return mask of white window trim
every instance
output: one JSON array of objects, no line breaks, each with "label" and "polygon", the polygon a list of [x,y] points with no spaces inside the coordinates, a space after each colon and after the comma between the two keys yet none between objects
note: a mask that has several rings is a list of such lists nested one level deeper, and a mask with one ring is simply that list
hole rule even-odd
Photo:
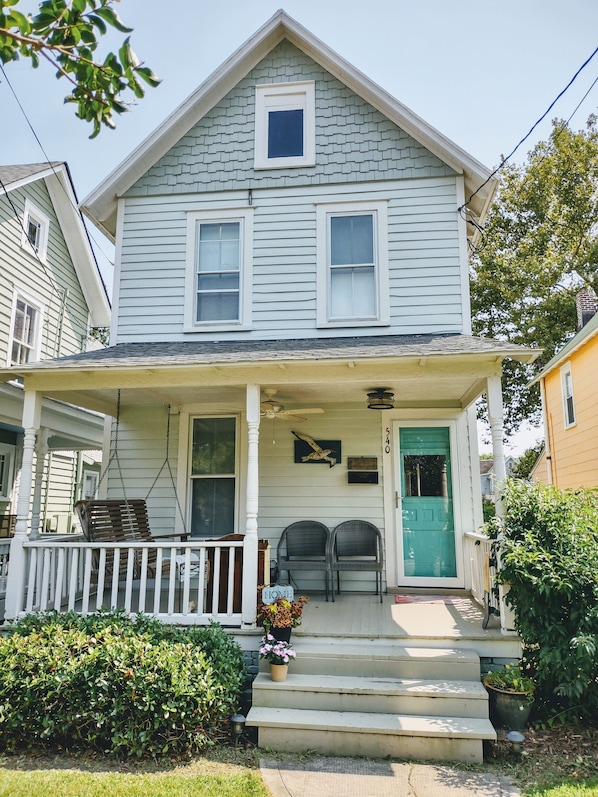
[{"label": "white window trim", "polygon": [[[201,479],[225,477],[231,477],[235,479],[235,488],[234,492],[235,500],[233,527],[235,531],[239,529],[239,524],[241,501],[241,445],[240,434],[241,428],[240,419],[237,414],[206,413],[190,411],[183,413],[180,420],[181,428],[187,429],[187,446],[186,469],[180,469],[186,472],[186,526],[190,530],[192,521],[192,502],[193,494],[192,483],[194,479]],[[192,475],[193,438],[193,421],[198,418],[217,419],[225,419],[229,418],[235,420],[235,474]],[[181,427],[184,421],[186,427]]]},{"label": "white window trim", "polygon": [[[21,241],[21,247],[32,256],[38,258],[44,263],[46,263],[49,228],[50,222],[49,218],[32,203],[29,199],[25,199],[25,203],[23,217],[23,229]],[[28,226],[28,221],[30,217],[40,224],[40,237],[39,244],[36,252],[34,249],[26,233]]]},{"label": "white window trim", "polygon": [[[315,165],[315,81],[310,81],[256,85],[255,120],[255,140],[254,169],[270,169],[293,168]],[[291,98],[284,101],[284,109],[289,110],[303,110],[304,133],[304,151],[303,156],[280,158],[268,158],[268,112],[279,107],[284,98]]]},{"label": "white window trim", "polygon": [[5,490],[2,492],[2,484],[0,484],[0,499],[4,501],[10,500],[13,486],[13,481],[14,465],[16,450],[15,446],[7,444],[0,443],[0,454],[7,456],[8,466],[6,476]]},{"label": "white window trim", "polygon": [[[388,204],[386,200],[331,203],[316,204],[317,222],[317,327],[322,328],[388,326],[390,322],[388,241]],[[378,311],[376,318],[366,318],[330,319],[330,272],[329,263],[330,241],[330,220],[332,216],[349,215],[353,213],[372,213],[374,217],[374,230],[376,294]]]},{"label": "white window trim", "polygon": [[82,470],[81,485],[81,496],[84,500],[87,496],[85,489],[85,484],[88,479],[94,484],[94,489],[92,497],[93,498],[97,497],[99,485],[100,478],[100,474],[96,470],[92,470],[85,468]]},{"label": "white window trim", "polygon": [[41,359],[41,337],[44,324],[45,314],[45,306],[37,299],[27,292],[16,287],[13,292],[10,326],[7,355],[7,366],[12,366],[12,352],[17,305],[17,300],[20,299],[34,308],[37,312],[37,320],[31,357],[30,362]]},{"label": "white window trim", "polygon": [[[185,299],[184,332],[240,330],[250,330],[252,319],[253,248],[253,208],[245,206],[241,208],[232,208],[221,210],[189,211],[187,215],[186,259]],[[240,225],[240,254],[239,319],[235,321],[196,321],[197,286],[196,281],[196,229],[198,223],[213,223],[238,221]]]},{"label": "white window trim", "polygon": [[[561,389],[563,408],[563,418],[564,428],[567,429],[576,425],[577,419],[571,367],[571,363],[569,362],[560,369],[561,379]],[[567,376],[569,376],[571,388],[571,394],[570,394],[573,410],[573,421],[569,422],[569,414],[567,404]]]}]

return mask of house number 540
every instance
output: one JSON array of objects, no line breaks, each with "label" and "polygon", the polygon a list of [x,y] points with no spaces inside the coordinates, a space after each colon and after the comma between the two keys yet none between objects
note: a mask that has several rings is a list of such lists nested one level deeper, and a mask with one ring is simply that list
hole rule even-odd
[{"label": "house number 540", "polygon": [[388,426],[385,431],[385,453],[389,454],[391,450],[390,435],[390,429]]}]

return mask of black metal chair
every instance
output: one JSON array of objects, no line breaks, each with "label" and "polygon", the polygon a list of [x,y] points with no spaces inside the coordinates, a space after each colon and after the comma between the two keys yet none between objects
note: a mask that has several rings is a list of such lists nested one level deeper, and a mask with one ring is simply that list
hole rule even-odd
[{"label": "black metal chair", "polygon": [[380,602],[383,602],[382,589],[383,555],[382,537],[378,528],[368,521],[358,520],[349,520],[339,524],[332,533],[329,545],[329,556],[331,572],[332,590],[332,600],[335,601],[334,573],[337,573],[337,590],[340,594],[340,572],[355,571],[372,571],[376,573],[376,594],[380,594]]},{"label": "black metal chair", "polygon": [[278,543],[277,552],[277,560],[279,571],[286,570],[290,581],[292,571],[298,570],[305,571],[323,571],[325,575],[325,584],[326,600],[328,600],[330,570],[328,556],[330,531],[324,524],[316,521],[298,521],[285,528]]}]

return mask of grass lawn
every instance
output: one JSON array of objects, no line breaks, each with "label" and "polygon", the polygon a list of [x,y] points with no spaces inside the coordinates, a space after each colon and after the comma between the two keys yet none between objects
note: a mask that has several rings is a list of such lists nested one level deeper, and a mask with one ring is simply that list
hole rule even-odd
[{"label": "grass lawn", "polygon": [[598,797],[598,779],[591,782],[568,784],[537,789],[527,790],[523,793],[528,797]]},{"label": "grass lawn", "polygon": [[254,768],[253,757],[244,756],[244,751],[231,751],[228,763],[208,758],[198,758],[187,764],[177,764],[170,767],[147,763],[128,766],[109,761],[67,756],[5,756],[0,759],[0,797],[267,797],[268,792],[263,784],[259,771]]},{"label": "grass lawn", "polygon": [[518,758],[511,753],[508,743],[500,736],[484,766],[498,769],[513,780],[520,787],[523,797],[598,797],[598,728],[572,725],[541,729],[528,728],[525,732],[524,754]]},{"label": "grass lawn", "polygon": [[[269,793],[262,782],[258,767],[260,752],[256,749],[218,745],[203,756],[199,756],[188,762],[154,763],[147,761],[125,764],[95,756],[43,755],[0,756],[0,797],[268,797]],[[481,772],[498,772],[509,777],[520,789],[523,797],[598,797],[598,728],[571,726],[542,730],[527,729],[524,755],[516,758],[505,740],[501,739],[494,745],[483,765],[461,765],[466,769]],[[290,754],[279,754],[281,759],[296,758]]]}]

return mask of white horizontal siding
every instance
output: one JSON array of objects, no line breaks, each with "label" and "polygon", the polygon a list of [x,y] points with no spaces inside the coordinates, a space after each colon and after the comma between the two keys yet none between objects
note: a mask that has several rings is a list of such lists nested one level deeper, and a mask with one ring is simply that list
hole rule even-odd
[{"label": "white horizontal siding", "polygon": [[[2,231],[2,241],[0,247],[0,361],[6,363],[14,289],[26,292],[46,308],[40,352],[41,359],[80,352],[86,338],[88,318],[88,309],[61,229],[44,181],[37,181],[10,192],[11,201],[20,216],[17,220],[10,204],[6,201],[0,205],[0,224]],[[21,246],[23,215],[26,197],[49,218],[49,230],[46,263],[42,264],[31,253]],[[61,292],[67,293],[64,302],[61,296]]]},{"label": "white horizontal siding", "polygon": [[[176,502],[177,496],[167,468],[163,469],[159,479],[154,483],[165,461],[166,449],[167,407],[124,408],[121,412],[118,433],[118,448],[114,447],[115,429],[113,425],[110,465],[106,478],[107,498],[147,499],[150,528],[155,534],[167,534],[173,532],[178,511]],[[170,427],[169,462],[176,484],[178,439],[178,416],[171,415]],[[108,462],[108,455],[103,458]]]},{"label": "white horizontal siding", "polygon": [[[318,520],[331,529],[344,520],[363,519],[372,522],[384,533],[384,522],[382,456],[380,415],[346,407],[329,410],[323,415],[297,427],[288,422],[277,421],[274,428],[272,421],[265,419],[260,423],[260,479],[258,533],[260,539],[267,538],[271,545],[271,558],[276,559],[276,548],[283,529],[297,520]],[[326,464],[294,463],[294,437],[290,431],[295,428],[316,439],[341,440],[341,462],[331,468]],[[378,461],[379,485],[349,485],[347,481],[347,456],[376,456]],[[373,590],[375,586],[374,574],[347,573],[341,576],[341,590]],[[323,589],[323,575],[295,572],[293,578],[300,591],[309,594],[310,590]]]},{"label": "white horizontal siding", "polygon": [[[455,181],[451,176],[374,182],[348,186],[312,186],[308,188],[254,190],[252,201],[254,210],[253,251],[252,330],[245,332],[208,333],[211,339],[235,338],[252,339],[347,335],[347,328],[320,331],[316,325],[316,202],[387,200],[388,204],[391,322],[389,327],[360,327],[356,334],[406,334],[440,332],[460,332],[463,328],[463,315]],[[126,198],[118,313],[118,342],[137,341],[200,340],[206,333],[184,333],[186,217],[189,211],[248,206],[247,192]]]}]

